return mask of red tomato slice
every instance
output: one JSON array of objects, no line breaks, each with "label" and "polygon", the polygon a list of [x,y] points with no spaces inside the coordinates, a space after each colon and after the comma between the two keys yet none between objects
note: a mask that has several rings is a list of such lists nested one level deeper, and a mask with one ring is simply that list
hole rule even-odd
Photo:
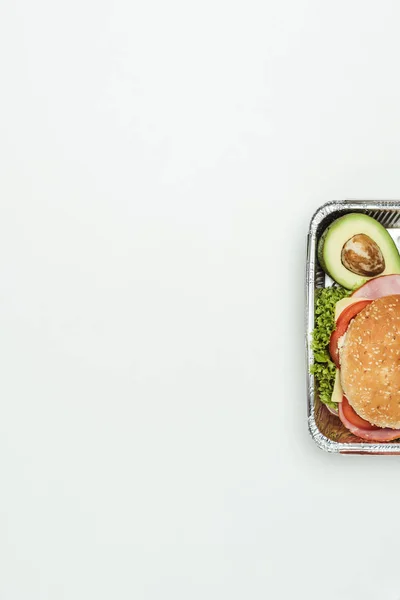
[{"label": "red tomato slice", "polygon": [[331,357],[337,368],[340,368],[339,358],[338,341],[344,334],[346,332],[350,322],[359,312],[372,302],[372,300],[364,300],[355,303],[347,307],[340,315],[336,323],[336,329],[333,331],[330,339],[329,350]]},{"label": "red tomato slice", "polygon": [[354,410],[349,403],[346,397],[343,395],[342,404],[342,410],[345,417],[351,424],[360,429],[367,430],[376,430],[381,429],[377,426],[374,426],[364,419],[359,416]]}]

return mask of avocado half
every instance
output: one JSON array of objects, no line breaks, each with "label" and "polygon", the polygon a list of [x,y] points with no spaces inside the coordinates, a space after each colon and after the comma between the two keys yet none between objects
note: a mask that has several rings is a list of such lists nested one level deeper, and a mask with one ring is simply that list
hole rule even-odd
[{"label": "avocado half", "polygon": [[361,213],[350,213],[335,220],[324,232],[320,239],[318,247],[318,259],[323,269],[338,283],[348,289],[358,288],[368,280],[378,275],[400,274],[400,255],[393,240],[385,228],[373,218]]}]

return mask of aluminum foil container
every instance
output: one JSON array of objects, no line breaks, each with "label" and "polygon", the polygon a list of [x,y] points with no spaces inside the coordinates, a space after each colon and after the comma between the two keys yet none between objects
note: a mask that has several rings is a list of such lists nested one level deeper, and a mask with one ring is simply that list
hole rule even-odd
[{"label": "aluminum foil container", "polygon": [[317,260],[317,247],[320,236],[329,224],[340,216],[350,212],[362,212],[376,219],[387,229],[398,247],[400,246],[400,201],[356,200],[330,202],[319,208],[311,219],[308,235],[307,246],[306,285],[306,341],[307,375],[308,419],[309,430],[313,439],[320,448],[328,452],[366,454],[400,454],[400,442],[374,443],[364,441],[354,436],[350,431],[345,428],[338,417],[330,413],[327,407],[319,400],[314,381],[314,376],[310,374],[310,368],[314,360],[311,344],[311,336],[314,326],[314,316],[315,292],[317,288],[326,287],[333,283],[320,267]]}]

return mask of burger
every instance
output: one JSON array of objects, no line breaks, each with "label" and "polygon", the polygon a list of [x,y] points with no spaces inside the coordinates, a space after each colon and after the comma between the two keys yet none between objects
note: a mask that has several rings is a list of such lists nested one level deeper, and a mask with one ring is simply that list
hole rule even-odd
[{"label": "burger", "polygon": [[373,298],[368,295],[379,296],[388,282],[384,282],[380,289],[375,285],[376,290],[372,291],[370,283],[359,289],[351,298],[342,301],[342,306],[337,306],[336,328],[331,335],[329,349],[333,361],[338,369],[334,392],[338,401],[338,415],[345,427],[358,437],[367,441],[385,442],[400,438],[400,293],[391,294]]}]

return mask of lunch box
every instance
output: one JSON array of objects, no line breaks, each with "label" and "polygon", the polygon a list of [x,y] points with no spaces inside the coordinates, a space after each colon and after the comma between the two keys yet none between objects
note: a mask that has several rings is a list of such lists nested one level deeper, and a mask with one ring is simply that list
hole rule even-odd
[{"label": "lunch box", "polygon": [[338,417],[332,414],[326,406],[319,400],[313,376],[310,372],[310,368],[314,361],[311,344],[314,325],[315,292],[319,288],[328,287],[335,282],[322,270],[317,259],[317,249],[319,238],[327,227],[336,219],[350,212],[361,212],[374,218],[386,228],[399,249],[400,247],[400,201],[354,200],[328,202],[319,208],[311,219],[307,242],[306,283],[306,340],[307,374],[308,424],[311,436],[319,447],[328,452],[340,453],[373,454],[400,454],[400,441],[383,443],[367,442],[359,439],[346,429]]}]

